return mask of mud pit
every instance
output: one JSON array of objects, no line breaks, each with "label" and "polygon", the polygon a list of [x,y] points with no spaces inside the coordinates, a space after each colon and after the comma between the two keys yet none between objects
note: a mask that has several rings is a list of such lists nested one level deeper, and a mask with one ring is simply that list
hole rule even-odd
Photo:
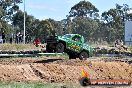
[{"label": "mud pit", "polygon": [[40,59],[29,59],[23,58],[25,59],[7,60],[0,60],[0,80],[3,81],[15,81],[19,82],[24,81],[39,82],[37,81],[46,82],[72,82],[77,83],[79,78],[81,77],[81,69],[84,68],[90,74],[90,78],[93,79],[128,79],[132,81],[132,64],[125,63],[125,62],[116,61],[112,61],[94,60],[81,61],[79,60],[73,60],[55,59],[47,59],[47,57],[44,57]]}]

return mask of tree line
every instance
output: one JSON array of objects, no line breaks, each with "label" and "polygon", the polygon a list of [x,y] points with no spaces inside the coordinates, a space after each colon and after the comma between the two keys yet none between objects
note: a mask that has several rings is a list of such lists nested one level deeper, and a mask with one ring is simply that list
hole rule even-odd
[{"label": "tree line", "polygon": [[[48,35],[52,35],[56,32],[57,35],[63,35],[69,33],[75,33],[83,35],[88,42],[96,42],[96,41],[100,42],[105,41],[109,43],[113,42],[117,39],[125,40],[124,39],[124,25],[125,21],[127,21],[132,20],[132,13],[129,13],[132,9],[126,4],[121,5],[117,4],[115,4],[115,8],[111,8],[107,11],[104,11],[100,16],[98,8],[97,8],[90,2],[85,0],[79,2],[72,7],[71,8],[68,14],[65,19],[60,20],[62,21],[57,21],[53,19],[49,18],[48,19],[40,20],[36,18],[34,16],[28,15],[26,12],[26,39],[27,41],[29,37],[32,40],[36,38],[40,38],[43,43]],[[23,32],[24,14],[24,12],[20,10],[19,9],[19,3],[22,3],[22,0],[1,0],[0,3],[0,31],[4,31],[7,35],[11,33],[16,34],[18,33],[16,32]]]}]

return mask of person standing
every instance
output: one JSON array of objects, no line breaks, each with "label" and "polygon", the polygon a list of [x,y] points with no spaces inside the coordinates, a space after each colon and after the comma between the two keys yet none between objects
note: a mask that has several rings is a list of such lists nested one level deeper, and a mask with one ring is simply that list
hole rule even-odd
[{"label": "person standing", "polygon": [[20,43],[24,42],[22,40],[23,36],[20,32],[19,37],[19,43]]},{"label": "person standing", "polygon": [[4,44],[5,42],[5,34],[6,33],[2,32],[2,38]]},{"label": "person standing", "polygon": [[16,43],[18,44],[20,40],[19,39],[20,32],[19,31],[16,35]]},{"label": "person standing", "polygon": [[41,43],[40,39],[38,38],[36,38],[33,43],[34,43],[34,44],[37,48]]},{"label": "person standing", "polygon": [[13,36],[12,32],[9,36],[9,41],[12,45],[13,40]]}]

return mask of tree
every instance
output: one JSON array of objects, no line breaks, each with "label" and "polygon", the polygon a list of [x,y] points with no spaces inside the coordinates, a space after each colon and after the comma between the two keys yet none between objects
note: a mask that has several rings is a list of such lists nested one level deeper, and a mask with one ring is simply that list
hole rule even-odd
[{"label": "tree", "polygon": [[5,34],[9,34],[13,32],[13,28],[9,23],[8,25],[9,20],[10,22],[14,13],[15,14],[19,9],[19,8],[18,4],[22,2],[22,0],[0,0],[0,34],[2,30],[3,32],[4,30]]},{"label": "tree", "polygon": [[[17,13],[13,15],[12,22],[12,23],[14,26],[18,26],[19,28],[23,29],[24,21],[24,13],[22,11],[18,11]],[[27,17],[27,14],[26,15]]]},{"label": "tree", "polygon": [[2,20],[9,21],[14,13],[15,12],[19,10],[19,6],[16,4],[22,3],[22,0],[0,0],[0,20]]},{"label": "tree", "polygon": [[63,28],[60,21],[56,21],[53,19],[47,19],[51,24],[53,28],[53,29],[56,33],[58,35],[62,35],[63,33]]},{"label": "tree", "polygon": [[111,9],[102,13],[102,18],[106,24],[111,30],[109,34],[110,34],[111,38],[115,38],[111,40],[113,40],[118,39],[116,38],[121,39],[123,40],[124,38],[124,24],[126,20],[130,20],[131,19],[131,15],[129,14],[128,13],[128,12],[130,9],[128,5],[127,4],[123,4],[122,6],[118,4],[116,4],[116,8]]},{"label": "tree", "polygon": [[38,27],[39,29],[40,20],[39,19],[35,19],[32,23],[29,24],[31,24],[30,29],[29,28],[28,34],[34,38],[37,36],[38,38],[39,34],[40,33]]},{"label": "tree", "polygon": [[98,22],[96,22],[100,20],[97,20],[99,16],[98,12],[100,11],[93,5],[93,4],[88,1],[84,1],[86,0],[82,1],[81,1],[73,6],[70,11],[69,14],[68,16],[67,14],[67,19],[62,20],[62,25],[65,31],[63,32],[68,33],[75,33],[83,35],[86,39],[86,41],[92,40],[94,41],[95,39],[94,34],[95,36],[94,32],[97,30],[98,26]]},{"label": "tree", "polygon": [[106,21],[108,22],[106,23],[113,22],[111,21],[115,22],[115,20],[117,17],[121,19],[122,21],[123,22],[129,19],[126,19],[129,17],[126,17],[130,15],[128,15],[129,13],[127,12],[131,10],[131,8],[128,8],[130,7],[126,4],[123,4],[122,6],[118,4],[116,4],[116,8],[112,9],[109,10],[102,13],[102,19]]},{"label": "tree", "polygon": [[[32,16],[31,15],[27,15],[27,13],[25,13],[25,17],[26,21],[25,23],[26,33],[25,31],[26,35],[25,33],[26,38],[26,42],[28,39],[33,40],[35,38],[36,34],[37,33],[35,33],[38,28],[37,28],[40,22],[40,21],[36,19]],[[23,12],[19,10],[15,15],[14,13],[12,20],[12,24],[14,27],[15,34],[16,33],[21,32],[23,35],[24,27],[24,12]],[[29,40],[28,42],[30,42]]]},{"label": "tree", "polygon": [[70,14],[69,17],[79,17],[80,16],[85,17],[83,16],[88,17],[86,16],[91,17],[96,14],[97,17],[97,12],[99,12],[99,10],[93,5],[91,5],[93,4],[88,1],[83,0],[85,1],[81,1],[72,7],[69,13]]},{"label": "tree", "polygon": [[72,33],[75,33],[83,35],[85,37],[86,41],[93,40],[94,42],[95,35],[96,34],[94,34],[98,27],[98,23],[95,21],[89,18],[85,17],[78,17],[74,19],[73,20],[72,25],[72,29],[73,29]]},{"label": "tree", "polygon": [[13,30],[12,26],[5,21],[1,21],[1,25],[0,30],[1,28],[0,32],[4,31],[5,34],[8,34],[13,32]]},{"label": "tree", "polygon": [[[19,27],[19,30],[15,30],[17,31],[21,31],[22,32],[24,28],[24,12],[20,11],[17,12],[17,13],[13,15],[12,22],[12,23],[15,27]],[[32,28],[31,30],[32,24],[35,20],[35,18],[33,16],[29,15],[26,14],[28,13],[25,14],[26,20],[25,25],[26,23],[25,27],[26,25],[26,34],[28,34],[32,33]]]},{"label": "tree", "polygon": [[48,20],[44,20],[40,21],[40,22],[37,28],[37,35],[36,36],[42,39],[41,40],[43,43],[47,37],[47,36],[51,35],[55,35],[52,33],[54,32],[53,28],[51,24]]},{"label": "tree", "polygon": [[129,21],[132,21],[132,13],[130,13],[125,16],[128,18],[125,18]]},{"label": "tree", "polygon": [[64,32],[64,34],[72,33],[72,26],[71,28],[72,24],[72,21],[70,17],[68,16],[67,15],[67,19],[62,20],[62,24]]}]

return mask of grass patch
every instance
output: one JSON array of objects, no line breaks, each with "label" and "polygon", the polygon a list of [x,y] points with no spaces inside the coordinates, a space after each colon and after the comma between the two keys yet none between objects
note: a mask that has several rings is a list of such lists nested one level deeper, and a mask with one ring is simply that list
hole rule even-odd
[{"label": "grass patch", "polygon": [[18,82],[2,82],[1,80],[0,84],[0,88],[80,88],[81,87],[80,84],[70,83],[36,83],[38,82],[34,83],[30,83]]},{"label": "grass patch", "polygon": [[37,49],[37,50],[42,48],[40,47],[36,47],[32,44],[17,44],[13,43],[13,44],[6,43],[4,44],[0,44],[0,50],[3,51],[9,50],[7,51],[12,50],[18,50],[16,51],[24,50],[28,50],[26,49],[30,50]]},{"label": "grass patch", "polygon": [[59,54],[55,53],[56,54],[53,54],[49,55],[51,54],[47,55],[43,55],[45,56],[49,57],[48,56],[52,57],[61,58],[69,59],[69,58],[68,54],[64,53],[63,54]]},{"label": "grass patch", "polygon": [[15,57],[1,57],[0,60],[11,60],[24,59],[33,59],[33,60],[37,59],[38,60],[50,58],[54,58],[58,59],[56,58],[60,59],[58,58],[65,59],[69,59],[69,56],[65,53],[60,55],[56,54],[50,54],[52,55],[48,54],[50,55],[37,56],[25,57],[27,56],[19,57],[15,56],[17,57],[13,56]]},{"label": "grass patch", "polygon": [[[13,50],[17,51],[30,50],[41,50],[42,48],[41,47],[37,47],[32,44],[18,44],[12,43],[14,44],[6,43],[4,44],[0,44],[0,51],[13,51]],[[62,58],[69,59],[69,56],[65,53],[61,55],[59,55],[56,53],[57,54],[53,54],[49,55],[51,54],[47,55],[42,55],[42,57],[44,56],[48,56],[47,57],[49,56],[51,57]],[[26,58],[26,56],[20,56],[22,57],[15,56],[11,56],[13,57],[7,57],[7,58],[11,59],[15,58],[13,59],[22,58]],[[36,58],[37,56],[30,56],[28,57]],[[2,57],[2,59],[6,58],[6,57]],[[39,56],[40,58],[41,56],[41,55]]]},{"label": "grass patch", "polygon": [[130,50],[132,54],[132,46],[127,47],[130,49]]}]

